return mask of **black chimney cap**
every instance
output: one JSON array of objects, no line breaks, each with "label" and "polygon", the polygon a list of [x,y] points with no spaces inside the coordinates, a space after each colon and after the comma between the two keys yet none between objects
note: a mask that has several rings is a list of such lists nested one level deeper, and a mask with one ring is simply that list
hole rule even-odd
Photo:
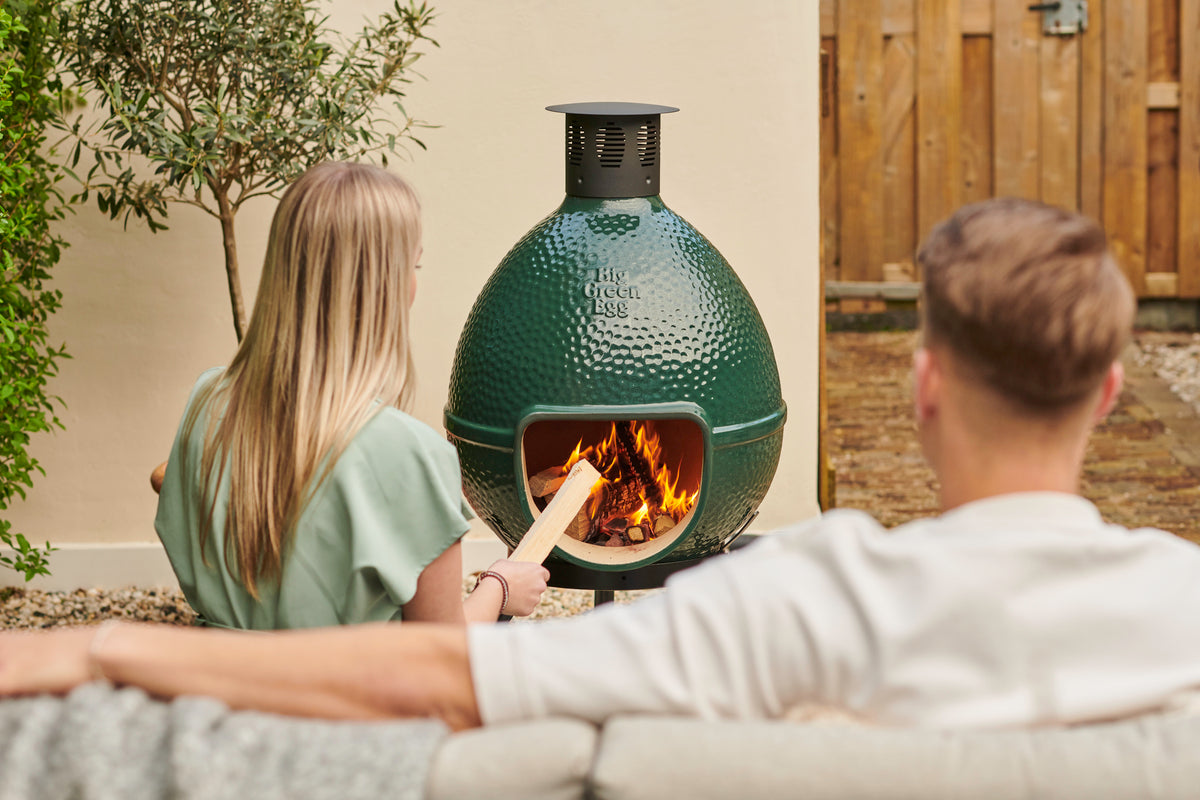
[{"label": "black chimney cap", "polygon": [[623,102],[584,102],[582,103],[561,104],[545,107],[549,111],[581,116],[603,116],[607,117],[659,115],[679,111],[678,107],[650,104]]},{"label": "black chimney cap", "polygon": [[676,107],[624,102],[589,102],[548,106],[547,110],[566,114],[566,193],[573,196],[599,198],[645,197],[659,195],[659,119],[661,114],[678,111]]}]

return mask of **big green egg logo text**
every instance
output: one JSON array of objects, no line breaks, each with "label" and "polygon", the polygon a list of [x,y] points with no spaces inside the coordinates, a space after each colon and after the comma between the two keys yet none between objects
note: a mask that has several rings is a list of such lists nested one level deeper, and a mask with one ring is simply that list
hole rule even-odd
[{"label": "big green egg logo text", "polygon": [[593,313],[610,318],[626,318],[629,313],[629,300],[640,300],[638,286],[627,284],[627,271],[613,268],[596,268],[589,271],[592,279],[583,286],[584,296],[592,302]]}]

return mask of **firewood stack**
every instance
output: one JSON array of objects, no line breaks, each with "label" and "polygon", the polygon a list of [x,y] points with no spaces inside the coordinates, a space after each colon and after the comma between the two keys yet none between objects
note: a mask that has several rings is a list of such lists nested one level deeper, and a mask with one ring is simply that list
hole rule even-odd
[{"label": "firewood stack", "polygon": [[[592,495],[566,530],[566,534],[579,541],[600,546],[617,547],[642,543],[666,534],[679,522],[663,509],[663,491],[655,479],[652,466],[637,444],[631,421],[616,422],[616,476],[610,470],[592,491]],[[565,466],[548,468],[530,477],[528,481],[531,496],[548,504],[563,483],[566,470]],[[589,458],[594,467],[602,467]]]}]

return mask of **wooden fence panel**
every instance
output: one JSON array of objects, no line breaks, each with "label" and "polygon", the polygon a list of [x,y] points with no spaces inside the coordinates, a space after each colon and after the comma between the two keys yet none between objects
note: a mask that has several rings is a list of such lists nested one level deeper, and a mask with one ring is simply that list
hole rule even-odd
[{"label": "wooden fence panel", "polygon": [[[1178,109],[1152,108],[1148,111],[1147,128],[1147,170],[1146,273],[1157,277],[1157,282],[1147,282],[1146,294],[1176,295],[1178,227]],[[1178,30],[1179,26],[1179,0],[1148,0],[1148,17],[1149,41],[1156,43],[1148,52],[1147,77],[1150,86],[1178,84],[1179,76]]]},{"label": "wooden fence panel", "polygon": [[1038,157],[1039,173],[1039,196],[1042,201],[1070,209],[1077,209],[1079,186],[1079,71],[1080,43],[1078,37],[1042,37],[1040,52],[1040,136]]},{"label": "wooden fence panel", "polygon": [[838,130],[837,121],[837,62],[836,58],[837,40],[831,36],[822,40],[821,62],[822,66],[822,100],[820,134],[821,167],[820,172],[820,200],[822,251],[822,261],[827,277],[831,279],[839,277],[838,265],[840,260],[839,246],[839,229],[840,219],[838,195],[840,168],[837,149]]},{"label": "wooden fence panel", "polygon": [[1039,65],[1041,30],[1038,15],[1028,11],[1025,3],[1006,2],[1000,1],[995,7],[993,42],[994,64],[994,186],[996,194],[1036,198],[1039,194]]},{"label": "wooden fence panel", "polygon": [[883,224],[882,130],[884,86],[882,17],[880,0],[856,0],[840,3],[838,10],[838,111],[839,201],[841,212],[840,241],[840,274],[843,280],[872,281],[882,280],[883,240],[880,234]]},{"label": "wooden fence panel", "polygon": [[992,113],[993,103],[992,40],[990,36],[964,36],[962,51],[963,64],[962,143],[963,183],[961,201],[965,203],[981,201],[993,195],[992,153],[993,121]]},{"label": "wooden fence panel", "polygon": [[1177,253],[1179,280],[1178,289],[1181,296],[1191,298],[1200,297],[1200,79],[1200,0],[1181,0],[1180,19],[1180,82],[1178,188],[1178,208],[1179,220]]},{"label": "wooden fence panel", "polygon": [[884,205],[883,256],[886,263],[910,263],[917,244],[915,139],[916,51],[914,33],[890,36],[884,49],[886,95],[883,120],[884,180]]},{"label": "wooden fence panel", "polygon": [[1114,252],[1138,295],[1145,294],[1145,271],[1147,200],[1147,104],[1148,10],[1144,0],[1106,0],[1105,39],[1105,91],[1104,194],[1106,199],[1103,220]]},{"label": "wooden fence panel", "polygon": [[825,268],[830,281],[910,280],[913,251],[930,226],[960,204],[998,195],[1024,196],[1079,210],[1104,222],[1117,255],[1139,295],[1200,298],[1200,0],[1092,0],[1086,33],[1066,37],[1043,34],[1041,15],[1017,0],[820,0],[822,41],[830,75],[823,75],[821,208]]},{"label": "wooden fence panel", "polygon": [[961,0],[917,0],[917,38],[920,44],[917,57],[917,96],[916,100],[917,148],[917,236],[922,239],[936,223],[953,212],[959,204],[961,177],[961,127],[962,57]]},{"label": "wooden fence panel", "polygon": [[1079,206],[1080,211],[1096,220],[1103,220],[1104,64],[1104,2],[1089,3],[1089,30],[1081,36],[1080,73]]}]

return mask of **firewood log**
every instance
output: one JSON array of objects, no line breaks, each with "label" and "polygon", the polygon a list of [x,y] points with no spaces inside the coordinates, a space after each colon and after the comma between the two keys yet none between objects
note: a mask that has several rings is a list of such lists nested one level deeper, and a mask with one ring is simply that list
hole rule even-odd
[{"label": "firewood log", "polygon": [[565,531],[565,534],[579,541],[585,541],[592,530],[592,522],[587,512],[586,508],[580,510],[573,520],[568,525]]},{"label": "firewood log", "polygon": [[645,494],[649,506],[654,509],[661,508],[663,501],[662,491],[655,481],[650,463],[637,447],[631,421],[626,420],[615,423],[618,460],[627,479],[635,479]]},{"label": "firewood log", "polygon": [[625,516],[634,512],[642,505],[642,500],[636,483],[630,480],[623,480],[619,482],[607,484],[605,492],[596,517],[602,520],[609,517]]},{"label": "firewood log", "polygon": [[611,536],[624,534],[628,527],[628,521],[622,517],[617,517],[611,519],[605,520],[601,526],[602,532]]},{"label": "firewood log", "polygon": [[558,491],[566,479],[558,466],[542,471],[528,478],[528,483],[531,495],[536,498],[543,498]]}]

